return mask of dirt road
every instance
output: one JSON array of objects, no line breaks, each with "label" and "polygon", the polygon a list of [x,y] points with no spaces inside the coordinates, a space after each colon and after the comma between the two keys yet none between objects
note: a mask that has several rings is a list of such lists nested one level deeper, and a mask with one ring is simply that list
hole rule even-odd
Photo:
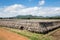
[{"label": "dirt road", "polygon": [[25,37],[17,34],[9,31],[5,29],[1,28],[0,29],[0,40],[27,40],[29,39]]}]

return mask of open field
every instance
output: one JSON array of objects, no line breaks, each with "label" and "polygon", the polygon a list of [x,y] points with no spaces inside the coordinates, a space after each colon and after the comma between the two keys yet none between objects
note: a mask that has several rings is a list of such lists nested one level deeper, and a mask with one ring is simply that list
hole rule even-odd
[{"label": "open field", "polygon": [[50,33],[46,34],[42,34],[32,33],[28,31],[24,30],[13,29],[11,28],[4,28],[6,27],[2,28],[13,32],[26,37],[30,39],[31,40],[54,40],[54,37],[51,35],[54,31]]},{"label": "open field", "polygon": [[49,35],[55,38],[53,39],[55,40],[60,40],[60,28],[56,30]]},{"label": "open field", "polygon": [[0,40],[28,40],[28,38],[17,34],[9,31],[3,28],[0,28]]},{"label": "open field", "polygon": [[[46,34],[40,34],[34,33],[24,30],[15,29],[3,27],[4,28],[0,28],[1,29],[10,31],[15,33],[26,37],[30,40],[60,40],[60,28],[53,31]],[[1,38],[0,36],[0,39],[3,39],[5,37]],[[1,30],[0,29],[0,31],[1,31]],[[6,36],[7,38],[7,35]],[[8,38],[9,38],[9,37],[8,36]]]}]

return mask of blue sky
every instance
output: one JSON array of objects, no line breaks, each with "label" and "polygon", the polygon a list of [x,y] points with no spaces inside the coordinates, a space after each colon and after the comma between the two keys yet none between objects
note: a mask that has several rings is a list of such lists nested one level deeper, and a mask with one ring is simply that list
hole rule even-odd
[{"label": "blue sky", "polygon": [[60,0],[0,0],[0,17],[13,17],[11,16],[22,15],[20,14],[24,15],[28,15],[31,14],[32,15],[45,16],[51,16],[60,15]]},{"label": "blue sky", "polygon": [[20,4],[24,5],[28,7],[32,6],[36,6],[39,0],[31,0],[33,1],[25,0],[1,0],[0,3],[1,6],[7,6],[15,4]]},{"label": "blue sky", "polygon": [[[37,6],[39,1],[42,1],[40,0],[0,0],[0,6],[7,6],[15,4],[21,4],[26,6],[29,7]],[[45,0],[45,2],[46,2],[44,6],[51,7],[60,7],[60,0]]]}]

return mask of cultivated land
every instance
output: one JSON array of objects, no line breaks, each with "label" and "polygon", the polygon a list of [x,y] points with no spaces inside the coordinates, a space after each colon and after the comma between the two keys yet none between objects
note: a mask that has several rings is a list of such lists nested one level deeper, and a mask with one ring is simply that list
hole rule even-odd
[{"label": "cultivated land", "polygon": [[17,34],[9,31],[5,29],[1,28],[0,29],[0,40],[28,40],[28,38]]}]

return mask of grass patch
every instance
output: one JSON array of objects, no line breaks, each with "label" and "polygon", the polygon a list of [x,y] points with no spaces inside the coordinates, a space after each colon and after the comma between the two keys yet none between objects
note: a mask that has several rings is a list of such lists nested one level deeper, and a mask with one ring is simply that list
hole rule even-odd
[{"label": "grass patch", "polygon": [[50,36],[46,36],[43,34],[39,34],[30,32],[26,30],[22,30],[9,28],[3,28],[13,32],[26,37],[30,39],[28,40],[52,40],[52,37]]}]

